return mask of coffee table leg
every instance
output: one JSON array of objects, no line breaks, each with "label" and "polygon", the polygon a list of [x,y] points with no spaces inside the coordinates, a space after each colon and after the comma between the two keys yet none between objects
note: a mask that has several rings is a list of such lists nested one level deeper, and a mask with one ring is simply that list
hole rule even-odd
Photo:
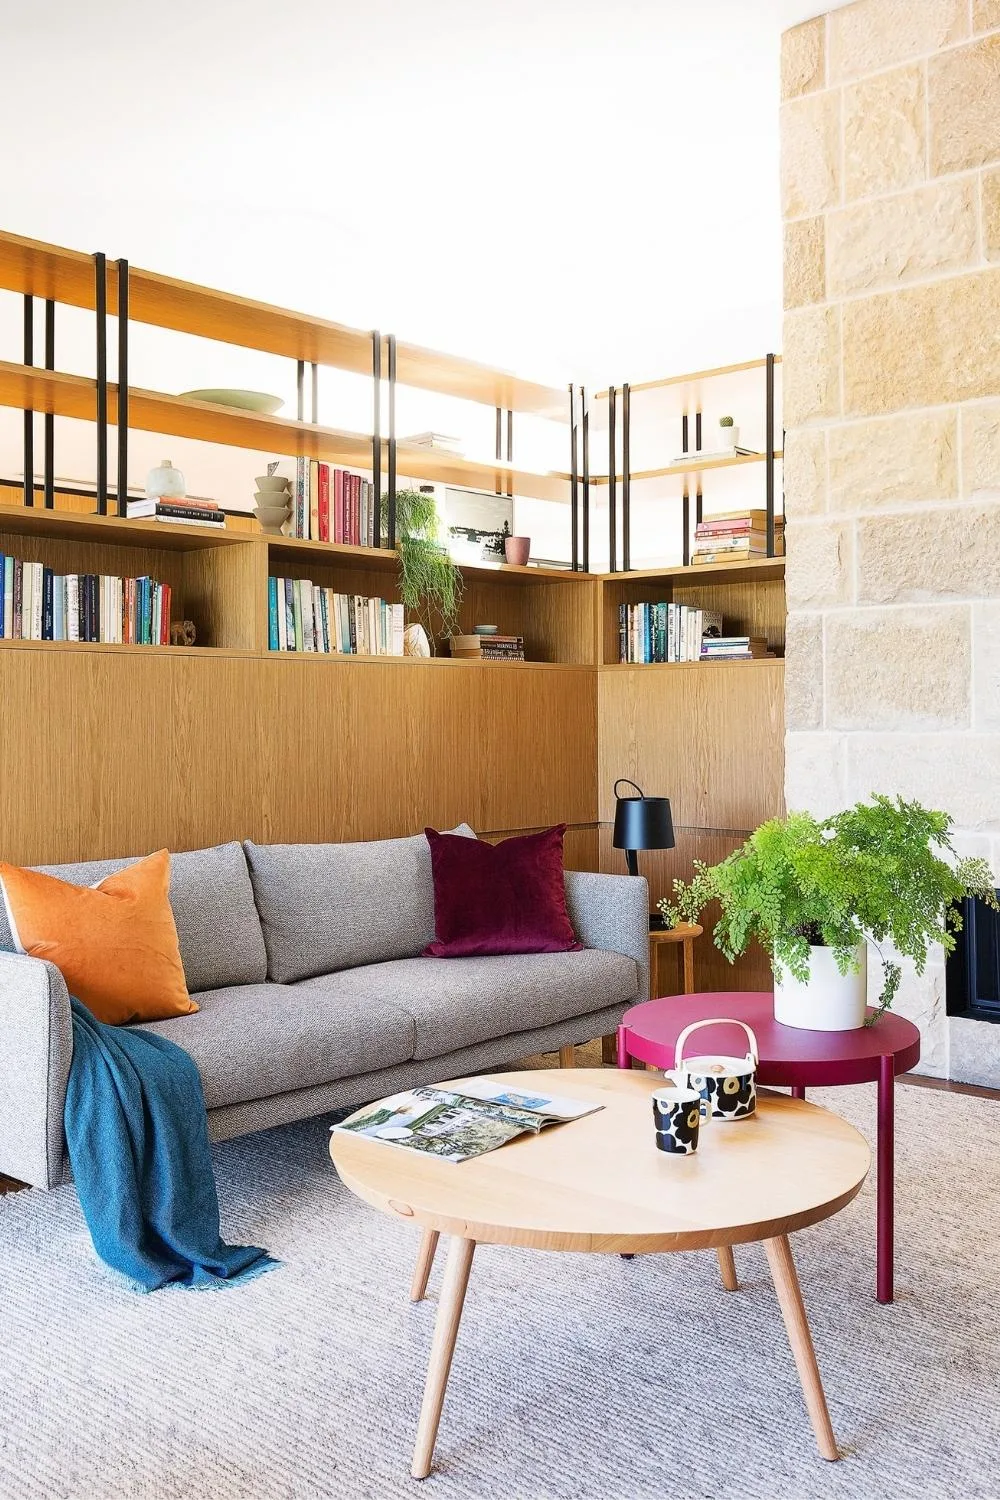
[{"label": "coffee table leg", "polygon": [[435,1326],[411,1469],[412,1477],[419,1479],[427,1477],[431,1471],[434,1449],[476,1242],[454,1235],[450,1241]]},{"label": "coffee table leg", "polygon": [[628,1029],[623,1024],[617,1028],[617,1066],[621,1069],[629,1069],[631,1060],[627,1048]]},{"label": "coffee table leg", "polygon": [[411,1283],[410,1298],[411,1302],[418,1302],[424,1298],[439,1239],[439,1231],[424,1228]]},{"label": "coffee table leg", "polygon": [[730,1291],[739,1291],[739,1283],[735,1265],[734,1254],[731,1246],[720,1246],[717,1250],[717,1255],[722,1283],[725,1290]]},{"label": "coffee table leg", "polygon": [[894,1258],[894,1086],[895,1060],[893,1054],[879,1058],[877,1145],[877,1279],[876,1283],[877,1299],[881,1304],[893,1302]]},{"label": "coffee table leg", "polygon": [[763,1241],[776,1292],[799,1375],[807,1408],[821,1456],[826,1460],[835,1461],[839,1456],[826,1402],[788,1237],[784,1235]]}]

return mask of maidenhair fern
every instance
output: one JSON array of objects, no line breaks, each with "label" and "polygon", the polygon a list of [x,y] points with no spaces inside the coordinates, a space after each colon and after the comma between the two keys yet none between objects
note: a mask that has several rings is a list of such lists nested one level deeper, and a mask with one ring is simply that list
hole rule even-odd
[{"label": "maidenhair fern", "polygon": [[[440,541],[440,523],[433,494],[411,489],[396,492],[396,528],[400,570],[399,586],[401,600],[407,615],[415,615],[425,629],[432,651],[436,638],[450,635],[455,630],[464,587],[461,573]],[[387,523],[382,532],[387,536]]]},{"label": "maidenhair fern", "polygon": [[[855,966],[858,942],[889,943],[898,955],[912,960],[918,974],[924,971],[930,946],[938,944],[951,953],[962,922],[959,904],[965,896],[975,896],[997,909],[993,877],[985,859],[965,858],[948,863],[941,855],[954,853],[950,835],[952,822],[948,815],[899,798],[880,796],[821,821],[804,812],[763,823],[741,848],[713,868],[697,861],[692,881],[674,881],[674,899],[659,902],[667,921],[696,920],[708,904],[718,900],[722,911],[714,929],[714,943],[732,963],[755,940],[765,949],[779,978],[785,969],[802,982],[809,978],[809,946],[829,946],[842,973]],[[891,1005],[900,984],[901,965],[880,953],[884,980],[876,1015]]]}]

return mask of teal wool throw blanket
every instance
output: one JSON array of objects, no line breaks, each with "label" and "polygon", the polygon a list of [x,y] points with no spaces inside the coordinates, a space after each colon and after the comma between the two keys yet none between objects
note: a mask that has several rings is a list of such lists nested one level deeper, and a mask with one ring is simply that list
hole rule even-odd
[{"label": "teal wool throw blanket", "polygon": [[254,1276],[278,1264],[258,1247],[225,1245],[220,1237],[219,1212],[200,1077],[192,1058],[181,1048],[151,1032],[102,1024],[77,999],[71,999],[74,1048],[63,1115],[69,1157],[82,1208],[98,1256],[142,1290],[152,1291],[171,1283],[189,1287],[225,1286]]}]

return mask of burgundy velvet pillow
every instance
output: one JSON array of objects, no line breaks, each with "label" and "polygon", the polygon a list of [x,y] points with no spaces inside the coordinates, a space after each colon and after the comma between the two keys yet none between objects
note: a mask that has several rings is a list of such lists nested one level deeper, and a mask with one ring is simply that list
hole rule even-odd
[{"label": "burgundy velvet pillow", "polygon": [[424,951],[426,956],[459,957],[570,951],[580,949],[567,912],[563,872],[563,837],[566,824],[535,834],[512,837],[496,844],[425,829],[431,855],[434,886],[436,939]]}]

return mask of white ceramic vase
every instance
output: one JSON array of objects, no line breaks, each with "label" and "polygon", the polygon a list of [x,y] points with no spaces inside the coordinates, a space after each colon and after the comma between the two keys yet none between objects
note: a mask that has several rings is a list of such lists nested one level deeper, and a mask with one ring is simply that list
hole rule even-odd
[{"label": "white ceramic vase", "polygon": [[720,439],[720,449],[727,450],[735,450],[739,440],[739,427],[734,425],[729,427],[719,427]]},{"label": "white ceramic vase", "polygon": [[832,948],[810,946],[810,974],[807,982],[798,981],[785,970],[781,980],[774,980],[774,1020],[791,1027],[820,1031],[844,1031],[859,1028],[865,1023],[867,996],[867,979],[866,944],[859,943],[856,952],[860,970],[841,975]]},{"label": "white ceramic vase", "polygon": [[184,499],[186,492],[184,473],[174,467],[169,459],[164,459],[162,463],[148,472],[145,488],[147,497],[153,499]]}]

